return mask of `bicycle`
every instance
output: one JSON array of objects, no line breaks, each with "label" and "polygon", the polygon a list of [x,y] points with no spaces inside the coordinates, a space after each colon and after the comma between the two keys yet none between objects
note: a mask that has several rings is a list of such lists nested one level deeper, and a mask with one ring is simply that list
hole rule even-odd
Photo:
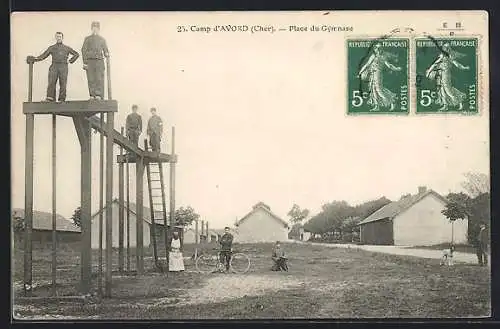
[{"label": "bicycle", "polygon": [[[221,262],[221,250],[217,248],[214,248],[215,254],[201,251],[201,253],[196,259],[195,265],[197,270],[202,273],[207,273],[224,272],[225,268],[225,264]],[[234,273],[241,274],[245,273],[249,270],[251,265],[250,258],[245,254],[240,252],[236,252],[232,251],[230,263],[230,271]]]}]

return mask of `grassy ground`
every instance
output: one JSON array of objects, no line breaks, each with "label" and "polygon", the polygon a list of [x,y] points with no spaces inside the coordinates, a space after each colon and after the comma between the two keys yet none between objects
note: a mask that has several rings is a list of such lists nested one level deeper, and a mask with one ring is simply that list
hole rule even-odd
[{"label": "grassy ground", "polygon": [[[237,246],[238,251],[246,252],[252,259],[252,266],[249,272],[243,275],[229,274],[202,275],[195,272],[193,261],[185,260],[186,272],[163,274],[150,272],[144,276],[113,276],[113,299],[81,305],[54,303],[15,302],[14,312],[25,317],[63,318],[69,316],[84,318],[127,319],[212,319],[307,318],[460,317],[481,317],[490,315],[490,278],[488,268],[472,265],[439,266],[439,260],[432,260],[374,253],[368,251],[296,244],[285,245],[290,261],[290,272],[269,272],[271,244]],[[68,269],[59,273],[61,285],[58,289],[60,294],[75,294],[79,277],[79,254],[71,247],[61,252],[59,264]],[[50,280],[50,252],[37,250],[34,254],[34,280]],[[15,254],[14,280],[20,281],[22,273],[22,251],[17,250]],[[48,295],[51,286],[46,284],[34,289],[34,295]],[[152,271],[153,263],[149,257],[146,261],[146,268]],[[190,256],[194,246],[186,246],[185,256]]]},{"label": "grassy ground", "polygon": [[[476,252],[474,246],[466,244],[458,244],[456,245],[455,246],[455,251],[460,252],[471,253],[475,254]],[[441,250],[449,248],[450,248],[450,243],[445,243],[447,244],[441,244],[429,246],[420,246],[410,247],[408,248],[415,249],[422,249]]]}]

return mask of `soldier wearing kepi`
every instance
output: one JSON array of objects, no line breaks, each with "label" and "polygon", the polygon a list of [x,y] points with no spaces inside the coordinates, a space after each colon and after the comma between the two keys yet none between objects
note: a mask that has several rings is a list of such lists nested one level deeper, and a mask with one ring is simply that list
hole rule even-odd
[{"label": "soldier wearing kepi", "polygon": [[73,63],[78,59],[79,55],[77,52],[67,45],[63,44],[63,32],[56,32],[55,36],[56,40],[55,44],[50,46],[46,51],[39,56],[36,57],[32,56],[27,57],[27,64],[45,60],[50,54],[52,57],[52,63],[50,67],[49,66],[47,92],[45,101],[52,102],[56,100],[56,84],[59,79],[60,88],[58,101],[62,102],[66,100],[66,91],[68,71],[68,58],[71,53],[72,57],[69,59],[69,63]]},{"label": "soldier wearing kepi", "polygon": [[149,141],[153,152],[160,152],[160,148],[161,136],[163,132],[163,124],[162,119],[158,116],[156,112],[156,108],[152,107],[151,110],[152,117],[148,120],[147,133],[149,137]]},{"label": "soldier wearing kepi", "polygon": [[140,135],[142,131],[142,116],[137,113],[138,107],[135,103],[132,107],[132,113],[131,113],[127,116],[126,123],[126,131],[128,139],[137,146],[138,146],[138,140]]},{"label": "soldier wearing kepi", "polygon": [[100,22],[94,22],[91,24],[92,34],[86,37],[82,46],[83,68],[86,72],[87,76],[90,99],[95,99],[102,100],[104,97],[104,75],[105,67],[104,58],[109,58],[109,51],[105,39],[99,35],[100,27]]}]

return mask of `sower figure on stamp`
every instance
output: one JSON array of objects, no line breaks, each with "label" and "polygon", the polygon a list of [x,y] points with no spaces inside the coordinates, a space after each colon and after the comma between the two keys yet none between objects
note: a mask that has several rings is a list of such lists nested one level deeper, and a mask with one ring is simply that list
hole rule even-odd
[{"label": "sower figure on stamp", "polygon": [[367,104],[374,106],[369,111],[378,111],[380,107],[388,107],[392,112],[395,107],[396,97],[395,93],[384,86],[383,81],[384,70],[387,68],[393,71],[401,71],[401,67],[396,66],[388,61],[397,58],[396,55],[382,50],[380,43],[374,45],[372,53],[366,62],[361,68],[358,73],[358,76],[363,80],[368,82],[369,95]]},{"label": "sower figure on stamp", "polygon": [[58,101],[63,102],[66,98],[66,93],[68,70],[68,58],[71,53],[72,57],[69,59],[69,63],[73,63],[78,59],[79,55],[77,52],[67,45],[63,44],[63,32],[56,32],[55,37],[56,43],[50,47],[38,57],[30,56],[27,57],[27,62],[28,64],[44,60],[50,55],[52,56],[52,63],[49,68],[48,77],[48,83],[46,97],[45,101],[52,102],[56,100],[56,84],[59,79],[60,88]]},{"label": "sower figure on stamp", "polygon": [[82,48],[83,68],[86,72],[87,76],[90,99],[97,99],[102,100],[104,97],[104,77],[105,67],[104,58],[109,58],[109,51],[105,39],[99,35],[100,27],[100,22],[94,22],[91,24],[92,34],[85,38]]},{"label": "sower figure on stamp", "polygon": [[152,117],[148,120],[147,133],[149,137],[149,141],[153,152],[160,152],[160,148],[161,136],[163,132],[163,124],[162,119],[158,116],[156,112],[156,108],[152,107],[151,110]]},{"label": "sower figure on stamp", "polygon": [[437,58],[426,71],[425,73],[428,78],[436,81],[436,85],[437,95],[436,104],[443,106],[438,111],[444,111],[448,110],[450,106],[458,107],[458,111],[463,109],[463,103],[466,97],[465,93],[464,93],[453,86],[452,81],[452,66],[462,70],[470,70],[469,66],[463,65],[456,60],[459,58],[464,57],[464,55],[452,49],[448,42],[442,46],[441,52]]},{"label": "sower figure on stamp", "polygon": [[220,255],[220,262],[224,264],[226,272],[228,272],[230,268],[231,257],[232,255],[232,250],[233,236],[230,232],[230,228],[225,226],[225,230],[219,241],[220,247],[221,248]]},{"label": "sower figure on stamp", "polygon": [[138,109],[138,106],[134,104],[132,107],[132,113],[129,114],[126,119],[126,131],[128,139],[136,146],[138,146],[138,143],[139,137],[142,131],[142,116],[137,113]]}]

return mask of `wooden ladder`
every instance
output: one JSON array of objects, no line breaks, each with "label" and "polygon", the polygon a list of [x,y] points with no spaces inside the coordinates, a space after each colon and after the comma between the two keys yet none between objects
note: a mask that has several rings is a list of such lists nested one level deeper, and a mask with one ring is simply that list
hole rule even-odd
[{"label": "wooden ladder", "polygon": [[[162,266],[158,261],[158,251],[156,231],[156,225],[163,221],[164,229],[165,256],[168,261],[168,249],[167,230],[168,229],[167,222],[167,212],[165,190],[162,162],[148,162],[146,165],[148,188],[151,217],[151,233],[153,245],[153,253],[155,264],[159,270],[162,270]],[[147,150],[147,145],[145,145],[145,149]]]}]

